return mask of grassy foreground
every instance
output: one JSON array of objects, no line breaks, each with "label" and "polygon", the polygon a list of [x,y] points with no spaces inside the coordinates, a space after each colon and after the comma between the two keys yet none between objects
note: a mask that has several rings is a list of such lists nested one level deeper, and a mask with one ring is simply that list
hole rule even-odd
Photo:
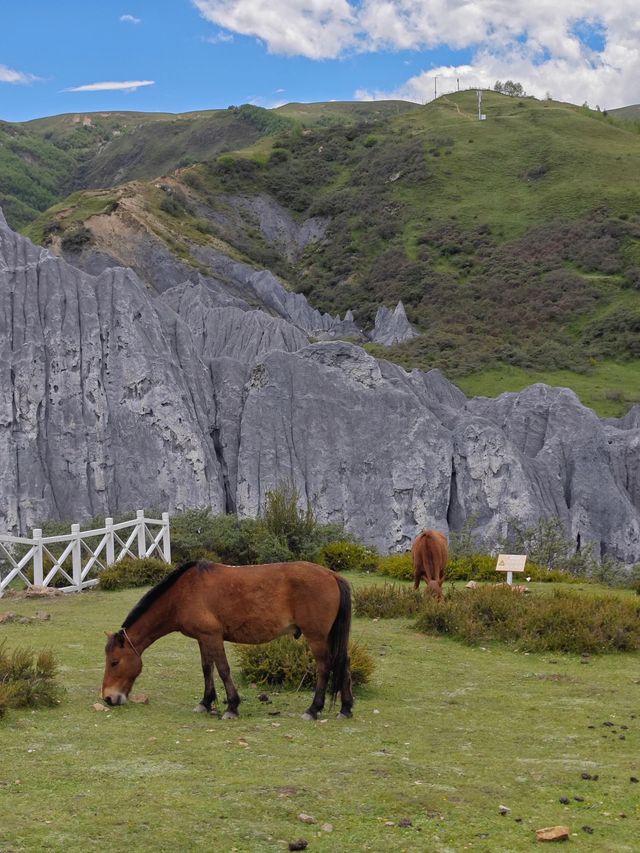
[{"label": "grassy foreground", "polygon": [[[358,693],[353,721],[327,719],[311,725],[300,719],[308,694],[271,693],[272,704],[263,705],[251,685],[242,685],[241,721],[232,722],[191,714],[202,688],[197,645],[177,634],[163,639],[145,653],[145,668],[134,690],[149,695],[149,703],[100,713],[93,709],[102,675],[104,630],[117,628],[142,591],[93,592],[46,601],[2,599],[0,610],[30,615],[46,609],[51,621],[3,624],[0,633],[10,646],[51,647],[57,654],[67,695],[58,709],[33,711],[12,710],[0,727],[1,850],[83,852],[105,848],[115,851],[285,851],[290,841],[306,838],[309,851],[520,851],[536,847],[535,829],[560,823],[571,827],[570,845],[582,851],[636,851],[640,813],[640,786],[629,781],[640,776],[640,680],[637,654],[592,657],[585,663],[573,656],[516,654],[496,646],[470,648],[456,642],[418,635],[405,620],[354,620],[353,637],[367,643],[378,664],[370,685]],[[318,821],[307,826],[298,819],[302,812]]]}]

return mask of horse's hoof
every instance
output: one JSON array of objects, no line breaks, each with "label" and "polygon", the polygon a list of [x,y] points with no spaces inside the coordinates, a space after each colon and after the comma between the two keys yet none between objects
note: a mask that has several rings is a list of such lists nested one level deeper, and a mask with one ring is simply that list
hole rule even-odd
[{"label": "horse's hoof", "polygon": [[193,712],[196,713],[207,713],[209,709],[204,705],[200,702],[198,705],[194,707]]},{"label": "horse's hoof", "polygon": [[337,714],[337,719],[340,720],[348,719],[352,718],[352,714],[351,712],[345,713],[347,712],[341,712]]},{"label": "horse's hoof", "polygon": [[238,714],[234,712],[228,711],[227,711],[223,714],[222,719],[225,720],[234,720],[238,719]]},{"label": "horse's hoof", "polygon": [[310,713],[306,712],[302,715],[302,719],[308,721],[312,721],[316,720],[316,717]]}]

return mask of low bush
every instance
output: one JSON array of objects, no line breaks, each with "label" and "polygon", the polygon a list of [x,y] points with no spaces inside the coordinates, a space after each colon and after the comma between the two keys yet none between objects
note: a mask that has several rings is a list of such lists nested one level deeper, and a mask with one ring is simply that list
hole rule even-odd
[{"label": "low bush", "polygon": [[415,627],[422,632],[448,634],[469,643],[489,642],[494,640],[505,642],[522,651],[542,651],[587,653],[640,650],[640,604],[608,596],[583,596],[573,592],[557,590],[552,595],[544,596],[523,595],[503,586],[488,586],[475,589],[450,592],[441,603],[425,596]]},{"label": "low bush", "polygon": [[[305,638],[296,640],[288,634],[266,644],[238,646],[238,653],[242,674],[246,681],[251,683],[300,689],[306,687],[313,687],[315,683],[315,661]],[[349,646],[352,681],[354,686],[365,684],[369,681],[375,667],[373,659],[365,644],[351,639]]]},{"label": "low bush", "polygon": [[3,640],[0,644],[0,719],[11,708],[29,707],[27,708],[50,707],[59,703],[64,693],[63,689],[56,680],[58,665],[51,651],[42,651],[38,653],[26,648],[17,648],[9,653]]},{"label": "low bush", "polygon": [[100,587],[106,590],[112,590],[135,587],[154,585],[160,581],[174,569],[173,565],[157,558],[138,558],[126,557],[102,570],[99,575]]},{"label": "low bush", "polygon": [[193,509],[171,519],[171,526],[172,557],[178,563],[197,558],[205,552],[218,555],[220,562],[237,565],[276,562],[290,560],[294,557],[285,544],[266,528],[260,519],[238,519],[234,514],[213,516],[209,509]]},{"label": "low bush", "polygon": [[378,557],[373,550],[355,542],[344,540],[339,540],[327,544],[321,550],[317,560],[335,572],[354,571],[368,572],[377,570]]},{"label": "low bush", "polygon": [[382,586],[376,585],[353,589],[353,596],[354,611],[358,616],[374,618],[393,618],[414,616],[421,611],[425,594],[423,591],[410,589],[399,585],[386,583]]},{"label": "low bush", "polygon": [[93,240],[93,235],[88,227],[81,225],[68,230],[64,234],[61,241],[61,249],[66,252],[78,253]]},{"label": "low bush", "polygon": [[380,574],[390,577],[396,580],[413,580],[414,576],[414,570],[410,552],[380,556],[378,559],[377,569]]}]

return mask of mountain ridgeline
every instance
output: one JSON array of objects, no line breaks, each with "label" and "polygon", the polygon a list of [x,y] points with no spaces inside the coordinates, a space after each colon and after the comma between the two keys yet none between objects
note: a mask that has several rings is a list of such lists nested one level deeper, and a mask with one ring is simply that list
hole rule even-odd
[{"label": "mountain ridgeline", "polygon": [[[475,92],[461,92],[422,106],[399,102],[292,105],[269,111],[249,106],[175,116],[148,114],[80,114],[0,127],[0,197],[10,224],[84,268],[96,272],[96,257],[131,266],[154,287],[149,258],[162,256],[164,268],[182,267],[184,277],[216,276],[206,257],[220,254],[277,276],[287,290],[304,294],[315,310],[337,317],[351,310],[355,324],[342,330],[351,336],[370,330],[381,304],[392,309],[401,301],[416,332],[390,342],[383,354],[406,367],[439,368],[459,381],[500,369],[519,370],[521,388],[529,375],[553,377],[555,370],[594,379],[589,401],[608,414],[622,414],[640,393],[639,384],[626,381],[640,358],[640,188],[637,182],[640,142],[637,124],[574,105],[484,93],[485,121],[477,121]],[[612,365],[622,372],[602,390],[601,371]]]}]

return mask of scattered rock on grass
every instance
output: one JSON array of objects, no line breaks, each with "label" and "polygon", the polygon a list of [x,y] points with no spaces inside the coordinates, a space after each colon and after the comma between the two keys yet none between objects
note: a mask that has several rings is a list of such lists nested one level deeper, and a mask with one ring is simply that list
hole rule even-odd
[{"label": "scattered rock on grass", "polygon": [[563,841],[569,839],[570,831],[569,827],[558,825],[560,826],[555,826],[542,828],[536,831],[536,837],[538,841],[545,842]]},{"label": "scattered rock on grass", "polygon": [[304,850],[308,847],[308,842],[304,839],[298,839],[297,841],[293,841],[289,843],[288,847],[289,851],[299,851]]},{"label": "scattered rock on grass", "polygon": [[316,820],[313,816],[302,813],[298,815],[298,819],[302,822],[306,824],[315,824]]},{"label": "scattered rock on grass", "polygon": [[92,705],[94,711],[100,712],[104,712],[108,710],[107,706],[99,702],[97,702]]},{"label": "scattered rock on grass", "polygon": [[149,700],[148,696],[144,694],[137,694],[131,697],[131,702],[138,704],[148,704]]}]

